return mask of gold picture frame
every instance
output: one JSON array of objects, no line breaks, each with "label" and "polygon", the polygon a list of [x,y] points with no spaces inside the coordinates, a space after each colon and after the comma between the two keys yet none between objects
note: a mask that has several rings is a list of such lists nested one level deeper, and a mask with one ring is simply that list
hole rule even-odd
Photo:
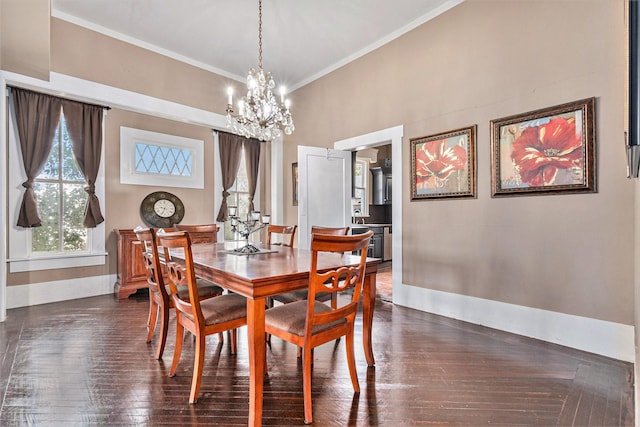
[{"label": "gold picture frame", "polygon": [[452,198],[476,198],[476,125],[428,136],[410,139],[411,149],[411,200],[422,200]]},{"label": "gold picture frame", "polygon": [[544,195],[564,193],[596,193],[596,186],[595,98],[589,98],[503,118],[491,121],[492,197],[532,195]]}]

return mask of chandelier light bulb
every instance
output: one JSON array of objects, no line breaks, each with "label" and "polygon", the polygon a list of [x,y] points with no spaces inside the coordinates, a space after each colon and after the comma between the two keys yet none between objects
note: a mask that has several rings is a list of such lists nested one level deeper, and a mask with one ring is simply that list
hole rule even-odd
[{"label": "chandelier light bulb", "polygon": [[233,105],[232,104],[233,89],[230,85],[227,89],[228,100],[227,104],[229,105]]}]

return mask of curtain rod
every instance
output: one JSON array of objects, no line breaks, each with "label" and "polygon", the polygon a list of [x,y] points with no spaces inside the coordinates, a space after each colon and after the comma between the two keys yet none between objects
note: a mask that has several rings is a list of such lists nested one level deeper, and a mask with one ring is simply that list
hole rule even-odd
[{"label": "curtain rod", "polygon": [[76,100],[76,99],[65,98],[47,93],[35,91],[30,89],[12,85],[7,85],[7,88],[12,89],[17,89],[33,93],[50,96],[67,101],[79,103],[83,104],[97,107],[109,110],[111,109],[111,107],[103,105]]}]

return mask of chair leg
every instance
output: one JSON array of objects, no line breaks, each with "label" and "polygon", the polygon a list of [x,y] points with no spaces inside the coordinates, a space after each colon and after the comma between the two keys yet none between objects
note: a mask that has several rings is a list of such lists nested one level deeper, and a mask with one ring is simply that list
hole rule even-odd
[{"label": "chair leg", "polygon": [[205,340],[206,336],[202,332],[198,332],[196,337],[196,341],[195,356],[193,374],[192,383],[189,401],[190,404],[194,404],[197,403],[197,398],[199,391],[201,383],[203,370],[205,347]]},{"label": "chair leg", "polygon": [[337,309],[337,292],[333,292],[332,294],[331,292],[331,306],[333,310]]},{"label": "chair leg", "polygon": [[150,303],[148,323],[147,322],[148,334],[146,340],[147,343],[151,342],[152,338],[154,332],[157,319],[158,305],[154,300],[152,293],[150,296]]},{"label": "chair leg", "polygon": [[346,353],[347,358],[348,366],[353,387],[355,394],[360,392],[359,384],[356,367],[354,352],[354,333],[352,328],[350,332],[346,334],[346,346],[345,346],[347,354]]},{"label": "chair leg", "polygon": [[[273,298],[269,297],[268,296],[265,300],[265,309],[273,308],[274,305]],[[266,338],[266,341],[269,347],[271,346],[271,334],[267,334],[269,333],[265,334]]]},{"label": "chair leg", "polygon": [[224,341],[224,333],[222,332],[221,331],[218,335],[218,336],[220,343],[223,343]]},{"label": "chair leg", "polygon": [[232,354],[236,354],[237,350],[237,328],[236,330],[235,328],[231,330],[231,352]]},{"label": "chair leg", "polygon": [[312,410],[311,387],[311,369],[312,353],[312,349],[308,347],[303,347],[303,383],[304,405],[304,424],[312,424]]},{"label": "chair leg", "polygon": [[168,331],[169,315],[169,311],[164,306],[160,308],[162,318],[161,319],[160,330],[160,334],[157,352],[156,355],[156,359],[159,360],[161,359],[163,354],[167,338]]},{"label": "chair leg", "polygon": [[179,316],[180,316],[178,312],[176,312],[176,340],[174,350],[174,354],[172,364],[170,369],[169,376],[171,377],[175,376],[182,349],[183,342],[184,336],[184,326],[180,322]]}]

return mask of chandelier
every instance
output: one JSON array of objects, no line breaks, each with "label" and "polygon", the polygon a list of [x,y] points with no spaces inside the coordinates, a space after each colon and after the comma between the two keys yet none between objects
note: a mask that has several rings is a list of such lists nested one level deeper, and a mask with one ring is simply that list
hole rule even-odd
[{"label": "chandelier", "polygon": [[227,127],[235,133],[248,138],[254,138],[264,141],[270,141],[282,136],[282,131],[289,136],[295,128],[291,114],[289,110],[290,102],[285,96],[285,87],[280,87],[279,100],[273,93],[275,83],[270,72],[264,72],[262,64],[262,0],[259,0],[259,69],[250,68],[247,79],[247,94],[238,101],[238,113],[233,110],[233,88],[229,87],[227,91],[228,98],[227,109]]}]

